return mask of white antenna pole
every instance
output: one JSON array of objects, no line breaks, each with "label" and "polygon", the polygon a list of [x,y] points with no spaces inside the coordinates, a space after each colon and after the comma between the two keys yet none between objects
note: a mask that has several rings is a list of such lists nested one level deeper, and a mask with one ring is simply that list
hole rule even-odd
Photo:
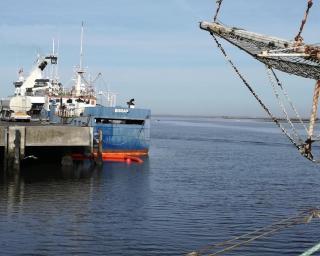
[{"label": "white antenna pole", "polygon": [[[60,40],[58,38],[57,43],[57,51],[56,55],[58,58],[59,52]],[[56,67],[56,74],[55,75],[58,80],[58,63],[60,62],[57,62]]]},{"label": "white antenna pole", "polygon": [[82,20],[81,32],[80,51],[80,61],[79,68],[77,72],[77,81],[75,87],[75,92],[76,96],[80,96],[81,94],[81,85],[82,79],[81,75],[84,73],[83,68],[83,35],[83,30],[84,24]]},{"label": "white antenna pole", "polygon": [[[54,80],[55,78],[55,71],[54,64],[53,66],[51,61],[51,79]],[[52,38],[52,57],[54,57],[55,53],[55,40],[56,39]]]},{"label": "white antenna pole", "polygon": [[83,36],[84,24],[82,20],[81,32],[81,36],[80,49],[80,70],[82,70],[83,53]]}]

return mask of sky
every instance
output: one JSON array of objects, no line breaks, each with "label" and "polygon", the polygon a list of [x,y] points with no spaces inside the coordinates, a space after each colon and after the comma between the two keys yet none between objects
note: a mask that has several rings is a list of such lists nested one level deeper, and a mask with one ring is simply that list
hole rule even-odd
[{"label": "sky", "polygon": [[[46,54],[51,52],[53,38],[59,41],[59,76],[65,87],[72,86],[73,69],[79,62],[81,21],[84,21],[84,65],[93,78],[101,71],[105,82],[96,83],[98,90],[111,90],[117,93],[117,103],[123,106],[128,99],[135,98],[137,107],[150,108],[153,114],[216,116],[239,116],[264,117],[265,114],[226,62],[207,32],[199,29],[199,21],[212,21],[216,6],[215,0],[85,0],[0,0],[0,99],[13,93],[12,82],[17,79],[17,72],[22,66],[26,73],[30,70],[36,58],[37,53]],[[240,27],[256,32],[280,37],[286,39],[293,39],[297,33],[308,0],[224,0],[219,19],[223,23],[232,26]],[[276,115],[280,115],[281,112],[275,100],[263,65],[225,42],[225,47],[239,68]],[[314,81],[278,72],[283,83],[302,116],[308,117],[311,109]],[[316,0],[303,35],[306,42],[315,43],[320,42],[320,3]]]}]

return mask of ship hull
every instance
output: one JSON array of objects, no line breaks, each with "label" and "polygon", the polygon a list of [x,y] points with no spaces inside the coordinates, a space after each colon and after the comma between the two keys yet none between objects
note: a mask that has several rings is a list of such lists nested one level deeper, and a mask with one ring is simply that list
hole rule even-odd
[{"label": "ship hull", "polygon": [[137,156],[148,155],[150,143],[150,125],[151,111],[148,109],[140,109],[116,107],[109,107],[97,106],[93,108],[87,108],[84,113],[84,116],[90,117],[90,121],[89,125],[93,127],[95,151],[96,151],[99,143],[99,131],[102,131],[102,151],[105,153],[124,153]]}]

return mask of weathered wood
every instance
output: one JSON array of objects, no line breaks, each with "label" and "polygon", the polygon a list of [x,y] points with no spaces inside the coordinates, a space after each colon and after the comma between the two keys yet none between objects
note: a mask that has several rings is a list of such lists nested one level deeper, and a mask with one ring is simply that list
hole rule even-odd
[{"label": "weathered wood", "polygon": [[21,157],[20,159],[21,153],[20,155],[21,143],[21,133],[19,129],[15,130],[14,148],[14,152],[13,167],[15,171],[20,171],[20,165]]},{"label": "weathered wood", "polygon": [[5,127],[1,127],[0,125],[0,147],[4,147],[5,145],[5,136],[6,130],[7,128]]},{"label": "weathered wood", "polygon": [[20,170],[20,162],[23,157],[24,157],[25,149],[25,127],[21,126],[11,126],[7,128],[6,147],[5,152],[6,158],[5,160],[6,164],[6,168],[9,173]]},{"label": "weathered wood", "polygon": [[99,134],[98,137],[99,135],[98,140],[98,149],[97,158],[95,160],[96,164],[101,166],[102,165],[103,165],[102,151],[103,135],[102,130],[99,130],[98,133]]},{"label": "weathered wood", "polygon": [[4,175],[7,171],[8,157],[7,158],[8,152],[8,128],[3,128],[2,136],[1,137],[3,141],[3,142],[2,146],[4,147],[3,154],[3,167]]}]

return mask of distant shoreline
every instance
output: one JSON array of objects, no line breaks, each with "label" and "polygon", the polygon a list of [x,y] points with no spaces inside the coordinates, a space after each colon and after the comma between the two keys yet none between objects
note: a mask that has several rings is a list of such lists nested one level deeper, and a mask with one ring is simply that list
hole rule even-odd
[{"label": "distant shoreline", "polygon": [[[250,120],[266,122],[272,122],[274,121],[270,118],[266,117],[256,117],[230,116],[207,116],[187,115],[171,115],[159,114],[155,114],[157,115],[153,115],[153,118],[161,117],[184,118],[207,118],[216,119],[235,120]],[[296,118],[292,118],[291,121],[295,123],[300,122],[300,120]],[[281,122],[285,122],[288,121],[284,118],[281,118],[275,117]],[[310,121],[309,118],[302,118],[303,123],[304,122],[308,122]],[[317,120],[318,121],[319,121],[318,117]]]}]

